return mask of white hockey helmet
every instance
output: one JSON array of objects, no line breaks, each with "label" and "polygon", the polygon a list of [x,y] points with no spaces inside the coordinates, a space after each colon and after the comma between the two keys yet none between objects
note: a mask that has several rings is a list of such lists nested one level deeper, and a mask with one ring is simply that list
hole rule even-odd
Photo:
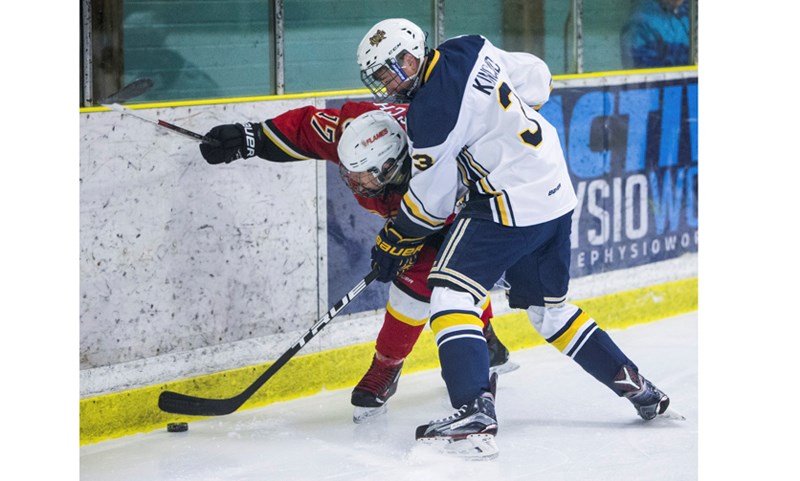
[{"label": "white hockey helmet", "polygon": [[[422,29],[408,19],[394,18],[380,21],[370,29],[361,41],[357,50],[357,61],[360,67],[362,81],[378,100],[409,101],[419,85],[419,75],[426,52],[426,36]],[[417,71],[408,76],[403,69],[402,59],[407,52],[418,60]]]},{"label": "white hockey helmet", "polygon": [[358,195],[365,197],[376,197],[384,192],[388,184],[402,185],[407,179],[410,168],[408,157],[408,147],[406,133],[395,118],[388,113],[380,110],[373,110],[360,115],[345,127],[340,139],[337,149],[340,162],[340,174],[350,189]]}]

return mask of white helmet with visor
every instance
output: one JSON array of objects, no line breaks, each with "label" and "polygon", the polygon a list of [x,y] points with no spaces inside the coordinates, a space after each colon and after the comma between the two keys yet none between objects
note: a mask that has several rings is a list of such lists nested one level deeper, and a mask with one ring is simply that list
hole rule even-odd
[{"label": "white helmet with visor", "polygon": [[[400,18],[385,19],[373,26],[363,38],[357,49],[357,61],[360,67],[362,81],[371,91],[376,98],[382,101],[389,100],[404,102],[410,100],[419,85],[419,74],[426,51],[426,35],[417,25],[408,20]],[[408,53],[418,60],[416,71],[408,75],[404,69],[404,58]]]}]

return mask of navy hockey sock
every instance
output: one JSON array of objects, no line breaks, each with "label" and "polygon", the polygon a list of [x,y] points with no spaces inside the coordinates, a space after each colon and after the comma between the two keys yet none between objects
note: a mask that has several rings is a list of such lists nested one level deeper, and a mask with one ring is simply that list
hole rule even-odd
[{"label": "navy hockey sock", "polygon": [[614,382],[615,377],[623,366],[628,365],[636,369],[635,364],[623,353],[606,332],[598,327],[588,336],[585,342],[577,351],[572,354],[573,359],[587,372],[614,391],[617,395],[621,396],[622,392]]},{"label": "navy hockey sock", "polygon": [[599,327],[592,318],[581,309],[577,309],[575,313],[564,325],[559,331],[547,339],[549,343],[574,360],[586,371],[621,396],[619,388],[614,383],[614,379],[624,364],[635,368],[635,364],[624,354],[604,330]]},{"label": "navy hockey sock", "polygon": [[485,341],[482,337],[476,338],[474,331],[466,331],[469,337],[456,337],[466,332],[452,331],[439,340],[439,357],[442,368],[442,375],[445,381],[452,406],[457,409],[472,401],[484,392],[490,392],[489,377],[489,359],[487,346]]}]

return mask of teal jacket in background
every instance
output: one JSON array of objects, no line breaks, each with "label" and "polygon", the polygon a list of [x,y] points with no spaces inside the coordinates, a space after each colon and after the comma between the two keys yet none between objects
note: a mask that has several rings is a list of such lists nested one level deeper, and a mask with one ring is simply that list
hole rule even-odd
[{"label": "teal jacket in background", "polygon": [[690,65],[689,44],[689,0],[687,0],[674,12],[671,7],[665,5],[659,0],[640,0],[637,5],[630,19],[623,28],[621,42],[623,66],[627,68],[642,68]]}]

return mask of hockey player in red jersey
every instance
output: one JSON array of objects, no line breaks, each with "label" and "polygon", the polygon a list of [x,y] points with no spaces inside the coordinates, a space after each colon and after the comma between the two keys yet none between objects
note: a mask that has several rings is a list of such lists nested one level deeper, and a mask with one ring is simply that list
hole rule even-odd
[{"label": "hockey player in red jersey", "polygon": [[[257,157],[275,162],[289,162],[315,159],[326,160],[338,165],[342,177],[362,207],[388,220],[396,217],[410,174],[410,162],[405,131],[406,105],[362,102],[347,102],[339,109],[319,109],[310,106],[291,110],[263,122],[218,125],[205,134],[221,142],[221,147],[200,144],[201,153],[209,164],[229,163],[241,158]],[[354,422],[361,422],[386,410],[386,401],[395,393],[404,360],[411,351],[427,322],[430,293],[426,281],[443,236],[432,236],[425,244],[414,261],[409,263],[390,287],[384,322],[376,340],[376,350],[370,368],[352,392],[351,401],[354,406]],[[483,307],[482,318],[487,327],[485,331],[492,369],[498,372],[507,372],[519,366],[509,361],[509,351],[500,343],[488,321],[492,314],[491,304],[487,301]],[[370,140],[361,143],[362,137]]]}]

